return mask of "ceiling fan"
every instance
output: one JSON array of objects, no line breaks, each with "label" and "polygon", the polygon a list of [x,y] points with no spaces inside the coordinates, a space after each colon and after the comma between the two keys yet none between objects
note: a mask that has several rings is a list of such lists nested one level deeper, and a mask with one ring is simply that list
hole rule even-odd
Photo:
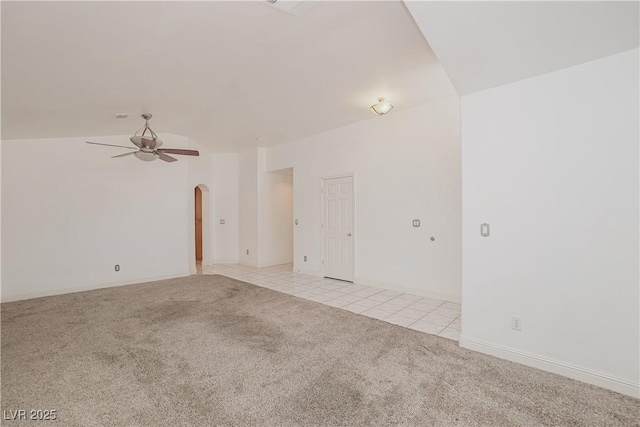
[{"label": "ceiling fan", "polygon": [[199,156],[198,150],[163,148],[159,147],[164,143],[157,136],[154,131],[150,128],[149,124],[152,114],[147,113],[140,115],[145,119],[145,123],[144,127],[138,130],[130,140],[136,147],[132,147],[86,141],[89,144],[123,148],[130,149],[135,151],[114,156],[111,158],[116,158],[134,155],[139,159],[145,161],[152,161],[158,159],[168,162],[173,162],[178,160],[168,154],[180,155]]}]

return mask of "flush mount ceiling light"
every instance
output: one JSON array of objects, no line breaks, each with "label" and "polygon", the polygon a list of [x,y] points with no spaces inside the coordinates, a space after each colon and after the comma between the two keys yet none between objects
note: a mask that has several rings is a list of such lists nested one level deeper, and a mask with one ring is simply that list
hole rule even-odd
[{"label": "flush mount ceiling light", "polygon": [[393,105],[387,102],[386,101],[384,97],[380,97],[379,99],[378,97],[378,103],[373,105],[370,107],[371,111],[380,116],[385,114],[392,110],[393,109]]}]

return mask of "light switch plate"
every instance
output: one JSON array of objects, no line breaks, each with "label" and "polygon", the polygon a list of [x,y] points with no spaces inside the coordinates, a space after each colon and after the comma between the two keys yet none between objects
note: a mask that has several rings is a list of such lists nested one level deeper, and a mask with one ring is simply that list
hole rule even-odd
[{"label": "light switch plate", "polygon": [[223,225],[225,224],[225,219],[220,219],[220,224],[224,224]]},{"label": "light switch plate", "polygon": [[420,227],[420,220],[418,219],[414,219],[413,222],[413,227]]}]

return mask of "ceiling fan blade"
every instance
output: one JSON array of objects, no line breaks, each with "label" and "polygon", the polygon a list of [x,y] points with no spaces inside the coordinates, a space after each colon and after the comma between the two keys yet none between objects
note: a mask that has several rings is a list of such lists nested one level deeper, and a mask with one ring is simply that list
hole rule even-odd
[{"label": "ceiling fan blade", "polygon": [[116,158],[123,157],[135,154],[137,152],[129,152],[119,155],[113,156],[110,158]]},{"label": "ceiling fan blade", "polygon": [[181,149],[161,148],[156,151],[160,152],[172,154],[182,155],[199,156],[199,152],[196,150]]},{"label": "ceiling fan blade", "polygon": [[132,147],[117,145],[110,144],[98,143],[94,142],[86,141],[86,143],[95,145],[108,146],[122,148],[138,150],[137,149],[136,147]]},{"label": "ceiling fan blade", "polygon": [[173,157],[167,155],[161,152],[159,152],[157,153],[160,159],[167,162],[173,162],[177,161],[177,159]]}]

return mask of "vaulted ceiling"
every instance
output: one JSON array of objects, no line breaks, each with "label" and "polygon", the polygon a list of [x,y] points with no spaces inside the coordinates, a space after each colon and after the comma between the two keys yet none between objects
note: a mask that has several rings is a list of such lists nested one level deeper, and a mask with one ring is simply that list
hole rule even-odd
[{"label": "vaulted ceiling", "polygon": [[[265,2],[2,2],[2,135],[4,139],[111,135],[132,133],[142,125],[139,113],[153,112],[152,127],[159,133],[166,132],[188,136],[216,151],[239,151],[258,145],[272,145],[373,117],[368,108],[380,96],[386,96],[400,111],[456,92],[402,1],[374,2],[312,2],[297,16],[283,12]],[[113,120],[115,113],[132,113],[129,119]]]},{"label": "vaulted ceiling", "polygon": [[454,85],[458,93],[462,95],[554,71],[638,47],[640,43],[639,22],[639,1],[430,1],[406,1],[407,6]]},{"label": "vaulted ceiling", "polygon": [[[394,112],[458,93],[462,95],[546,73],[637,47],[639,43],[638,2],[603,2],[406,1],[387,1],[305,1],[298,15],[287,13],[264,1],[192,2],[2,2],[2,139],[11,139],[131,134],[142,125],[139,113],[152,112],[155,131],[186,135],[216,151],[239,151],[259,145],[270,146],[373,117],[368,107],[384,95],[396,106]],[[115,113],[131,113],[130,119],[114,120]]]}]

